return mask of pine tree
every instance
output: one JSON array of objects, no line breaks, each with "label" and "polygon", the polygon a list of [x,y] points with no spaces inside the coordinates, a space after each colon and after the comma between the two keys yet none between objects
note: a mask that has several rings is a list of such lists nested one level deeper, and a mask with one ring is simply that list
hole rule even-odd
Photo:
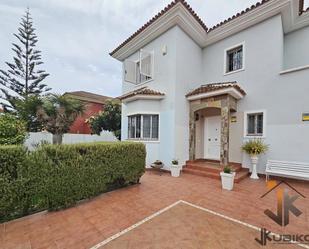
[{"label": "pine tree", "polygon": [[6,62],[6,65],[10,68],[7,70],[0,70],[0,102],[6,110],[16,110],[16,101],[25,100],[30,96],[38,96],[45,92],[51,90],[42,82],[49,74],[42,70],[36,68],[43,63],[41,60],[41,51],[35,49],[38,41],[38,37],[35,33],[35,29],[33,26],[33,20],[30,15],[29,9],[27,9],[24,16],[21,19],[20,27],[18,29],[18,34],[13,34],[19,41],[20,45],[13,43],[13,50],[15,54],[12,63]]}]

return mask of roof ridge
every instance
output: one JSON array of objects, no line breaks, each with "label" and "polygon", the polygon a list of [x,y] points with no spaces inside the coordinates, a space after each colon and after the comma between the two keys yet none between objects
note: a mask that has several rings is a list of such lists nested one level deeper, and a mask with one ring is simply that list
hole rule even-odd
[{"label": "roof ridge", "polygon": [[202,20],[192,8],[185,0],[173,0],[173,1],[160,11],[154,16],[150,19],[140,28],[128,38],[117,47],[110,53],[111,56],[115,53],[127,43],[130,41],[154,22],[158,19],[163,15],[167,13],[168,11],[179,3],[183,5],[199,23],[204,29],[206,33],[208,29],[206,25]]},{"label": "roof ridge", "polygon": [[133,90],[118,97],[117,98],[121,100],[134,96],[139,95],[156,95],[161,96],[165,95],[165,94],[157,90],[155,90],[151,89],[146,86],[141,88]]},{"label": "roof ridge", "polygon": [[208,33],[221,26],[247,13],[266,3],[270,1],[271,0],[264,0],[260,1],[255,4],[251,5],[252,6],[245,9],[240,12],[239,12],[215,25],[208,30]]},{"label": "roof ridge", "polygon": [[[167,13],[168,11],[179,3],[183,5],[203,28],[204,29],[206,33],[208,33],[221,26],[231,21],[264,4],[272,0],[262,0],[240,12],[227,19],[226,19],[215,25],[211,28],[207,28],[206,24],[204,22],[192,8],[185,0],[174,0],[169,4],[165,7],[165,8],[158,12],[155,16],[150,19],[140,28],[130,36],[123,42],[111,52],[109,53],[111,56],[124,46],[139,34],[153,23],[163,15]],[[309,7],[308,9],[303,12],[309,11]]]}]

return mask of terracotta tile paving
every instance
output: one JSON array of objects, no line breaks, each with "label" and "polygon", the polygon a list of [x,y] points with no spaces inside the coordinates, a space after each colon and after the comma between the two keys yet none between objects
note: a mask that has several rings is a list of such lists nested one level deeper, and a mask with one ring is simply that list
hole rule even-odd
[{"label": "terracotta tile paving", "polygon": [[[259,227],[264,227],[276,233],[309,233],[309,183],[288,181],[308,198],[305,199],[299,198],[294,203],[304,214],[297,218],[290,214],[290,223],[287,227],[282,228],[272,221],[263,213],[266,208],[276,211],[275,193],[271,194],[260,200],[260,196],[267,190],[264,178],[257,181],[248,178],[235,185],[234,191],[222,191],[220,181],[197,176],[184,174],[179,178],[173,178],[167,173],[160,175],[153,172],[148,172],[141,178],[141,184],[118,190],[102,195],[90,201],[80,204],[75,207],[61,211],[38,214],[6,223],[0,225],[0,249],[14,249],[18,248],[25,249],[29,248],[33,249],[50,248],[54,249],[69,248],[89,248],[163,208],[179,200],[183,200],[209,209],[228,216]],[[170,229],[165,229],[165,234],[160,230],[153,228],[141,234],[134,235],[147,238],[154,235],[166,236],[156,245],[156,248],[175,248],[175,242],[178,248],[197,248],[188,230],[191,226],[183,227],[180,219],[171,218],[174,228],[171,233]],[[150,248],[146,241],[136,244],[137,242],[130,242],[122,240],[120,248]],[[208,234],[204,234],[205,238],[199,245],[205,248],[216,248],[217,243],[209,238]],[[225,238],[229,238],[230,229],[218,229],[212,225],[213,230],[225,234]],[[230,244],[226,246],[223,241],[220,248],[232,248]],[[203,237],[203,231],[196,228],[192,228]],[[202,226],[201,222],[196,218],[197,227]],[[196,216],[192,215],[188,218],[192,219]],[[247,248],[241,246],[237,248]]]},{"label": "terracotta tile paving", "polygon": [[[226,248],[231,249],[248,248],[252,249],[261,247],[254,240],[258,233],[254,230],[250,228],[222,218],[190,206],[184,203],[180,203],[151,220],[132,230],[116,239],[101,247],[103,249],[136,248],[159,248],[192,248],[196,249],[207,248],[217,249]],[[263,248],[300,248],[293,245],[287,245],[269,244]]]}]

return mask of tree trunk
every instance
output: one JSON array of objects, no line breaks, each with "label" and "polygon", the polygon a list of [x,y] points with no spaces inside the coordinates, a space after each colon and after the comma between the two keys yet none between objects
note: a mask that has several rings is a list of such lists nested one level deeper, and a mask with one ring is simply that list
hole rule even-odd
[{"label": "tree trunk", "polygon": [[53,134],[53,144],[62,144],[62,142],[63,134]]}]

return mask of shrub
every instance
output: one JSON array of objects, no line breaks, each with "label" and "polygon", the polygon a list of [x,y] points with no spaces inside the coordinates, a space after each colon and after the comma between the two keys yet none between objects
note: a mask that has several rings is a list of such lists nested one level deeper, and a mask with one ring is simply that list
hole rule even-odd
[{"label": "shrub", "polygon": [[231,174],[232,172],[232,171],[231,167],[227,166],[225,166],[223,170],[223,172],[227,174]]},{"label": "shrub", "polygon": [[101,193],[133,183],[136,183],[143,174],[145,170],[145,158],[146,154],[144,145],[140,143],[136,143],[117,142],[115,143],[96,143],[69,145],[44,145],[40,147],[35,151],[29,152],[21,146],[0,146],[0,219],[5,220],[20,216],[37,211],[45,209],[53,210],[71,206],[80,200],[96,196]]},{"label": "shrub", "polygon": [[260,139],[253,139],[248,141],[242,146],[242,150],[248,154],[251,155],[259,155],[265,153],[268,149],[268,145],[267,145]]},{"label": "shrub", "polygon": [[24,123],[25,122],[23,122],[12,115],[10,114],[1,114],[0,117],[0,145],[14,145],[23,144],[26,138],[27,134],[26,127]]}]

